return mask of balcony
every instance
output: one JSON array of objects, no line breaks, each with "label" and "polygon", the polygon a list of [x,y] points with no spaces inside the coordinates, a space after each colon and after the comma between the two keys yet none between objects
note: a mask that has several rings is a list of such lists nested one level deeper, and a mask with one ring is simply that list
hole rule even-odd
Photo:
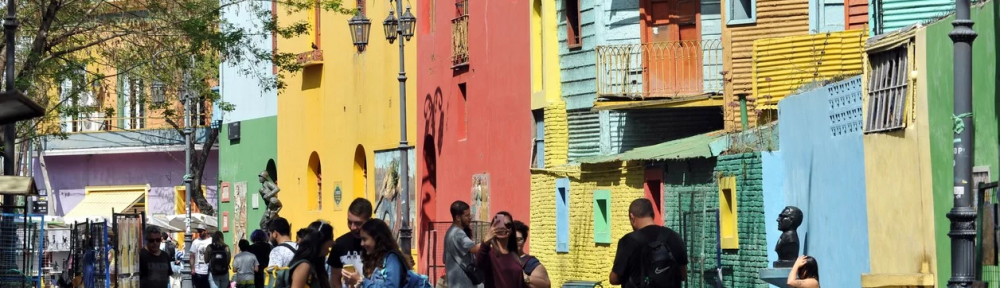
[{"label": "balcony", "polygon": [[[165,117],[155,117],[151,116],[143,117],[112,117],[98,116],[93,114],[89,115],[84,115],[86,114],[73,117],[61,117],[59,120],[59,126],[63,133],[101,132],[110,131],[130,131],[141,130],[174,129],[167,121]],[[190,123],[195,127],[210,126],[212,118],[210,113],[202,113],[204,114],[193,115]],[[173,120],[179,125],[183,125],[183,117],[178,117]]]},{"label": "balcony", "polygon": [[723,93],[723,48],[721,40],[712,40],[665,42],[597,46],[595,50],[597,55],[597,93],[599,97],[624,97],[632,99],[641,99],[660,98],[677,99],[696,96],[719,95]]},{"label": "balcony", "polygon": [[469,61],[469,44],[468,36],[469,14],[464,14],[452,19],[452,62],[453,68],[461,66],[468,65]]}]

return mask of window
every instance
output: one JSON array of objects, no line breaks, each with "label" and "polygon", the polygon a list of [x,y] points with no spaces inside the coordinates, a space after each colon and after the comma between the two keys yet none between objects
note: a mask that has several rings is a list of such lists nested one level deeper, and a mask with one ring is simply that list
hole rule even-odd
[{"label": "window", "polygon": [[887,51],[870,54],[869,64],[871,68],[868,81],[868,94],[865,133],[886,131],[905,128],[905,111],[908,82],[908,46],[904,45]]},{"label": "window", "polygon": [[564,0],[565,6],[564,13],[566,18],[567,34],[567,44],[569,48],[577,48],[582,47],[582,40],[580,18],[580,0]]},{"label": "window", "polygon": [[738,198],[736,180],[734,176],[720,177],[718,182],[719,188],[719,212],[720,214],[719,227],[722,249],[739,249],[738,226],[738,208],[737,204]]},{"label": "window", "polygon": [[451,19],[452,25],[452,61],[453,67],[457,67],[467,65],[469,62],[469,43],[468,39],[469,31],[469,5],[468,0],[456,0],[455,5],[455,18]]},{"label": "window", "polygon": [[120,114],[122,118],[120,124],[123,129],[140,129],[145,128],[145,106],[146,100],[143,80],[137,79],[127,76],[121,76],[125,78],[121,82],[123,92],[121,93],[122,101],[120,105]]},{"label": "window", "polygon": [[534,142],[533,151],[534,149],[532,164],[532,168],[544,168],[544,138],[545,134],[544,123],[544,109],[538,109],[533,111],[534,125],[533,134]]},{"label": "window", "polygon": [[569,202],[569,179],[567,178],[556,179],[556,238],[556,252],[563,253],[569,252]]},{"label": "window", "polygon": [[468,112],[467,97],[467,92],[466,83],[461,83],[457,86],[459,87],[457,102],[459,102],[461,110],[457,116],[458,126],[457,127],[459,141],[467,139],[467,116]]},{"label": "window", "polygon": [[810,21],[810,30],[814,33],[820,33],[842,31],[845,29],[845,0],[810,0],[810,11],[809,15]]},{"label": "window", "polygon": [[664,225],[662,205],[663,201],[663,172],[662,168],[656,167],[650,167],[645,169],[645,180],[644,187],[645,197],[652,202],[654,211],[654,219],[657,225]]},{"label": "window", "polygon": [[727,25],[752,24],[756,22],[756,0],[727,0],[726,7],[726,13]]},{"label": "window", "polygon": [[598,244],[611,244],[610,211],[610,190],[596,190],[593,195],[594,201],[594,242]]}]

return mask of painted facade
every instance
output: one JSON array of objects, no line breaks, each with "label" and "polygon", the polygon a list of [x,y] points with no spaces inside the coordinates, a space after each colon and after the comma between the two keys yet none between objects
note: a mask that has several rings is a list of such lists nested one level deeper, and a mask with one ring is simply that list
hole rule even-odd
[{"label": "painted facade", "polygon": [[[804,212],[805,220],[798,230],[802,245],[802,254],[816,257],[820,262],[820,273],[824,285],[842,287],[861,287],[859,275],[869,272],[868,216],[866,212],[865,163],[866,156],[862,138],[862,76],[855,76],[846,80],[830,83],[822,87],[787,97],[778,103],[781,156],[784,171],[782,199],[765,199],[764,207],[770,207],[765,215],[767,219],[776,218],[784,206],[796,206]],[[767,247],[773,247],[781,233],[775,225],[767,230],[769,241]]]},{"label": "painted facade", "polygon": [[[262,89],[259,80],[249,75],[264,75],[271,72],[269,65],[258,65],[251,67],[246,63],[225,62],[220,65],[220,91],[222,100],[234,106],[234,110],[223,114],[219,142],[219,179],[221,192],[228,193],[229,198],[219,197],[220,223],[227,221],[226,225],[230,229],[223,229],[228,243],[236,244],[240,235],[249,240],[249,234],[254,230],[259,228],[260,219],[266,210],[266,205],[257,192],[262,187],[257,176],[263,171],[268,171],[272,179],[277,181],[277,91]],[[223,14],[224,19],[237,27],[254,30],[257,18],[253,12],[269,11],[271,7],[253,3],[243,3],[226,8]],[[254,46],[265,50],[271,48],[271,36],[267,34],[258,39]],[[237,198],[237,186],[243,193],[244,197]],[[241,70],[250,68],[254,74],[247,74]]]},{"label": "painted facade", "polygon": [[860,74],[862,67],[862,48],[867,36],[863,30],[850,30],[839,32],[832,32],[788,37],[759,39],[754,42],[752,94],[756,99],[753,105],[758,109],[774,109],[779,101],[810,84],[834,77]]},{"label": "painted facade", "polygon": [[[282,25],[303,21],[311,22],[312,31],[300,37],[289,39],[277,38],[278,51],[306,54],[303,70],[285,75],[287,87],[277,101],[277,176],[282,191],[279,196],[286,210],[294,209],[295,213],[281,213],[296,230],[318,219],[330,220],[338,235],[347,232],[347,206],[357,197],[367,198],[375,205],[398,194],[399,182],[376,183],[376,173],[378,168],[376,151],[398,148],[400,140],[400,102],[397,77],[399,66],[398,42],[387,42],[380,22],[390,13],[385,2],[360,1],[364,17],[371,18],[372,26],[368,45],[361,52],[352,44],[347,21],[354,15],[343,15],[330,11],[304,11],[288,14],[287,7],[279,6],[276,12]],[[417,41],[406,42],[405,65],[407,69],[406,122],[407,144],[420,146],[416,132],[416,107],[422,103],[416,101],[417,82],[422,75],[417,68]],[[410,11],[418,18],[418,31],[424,21],[436,16],[426,15],[418,9]],[[411,210],[414,202],[416,193],[411,193]],[[419,228],[417,219],[412,219],[415,228]],[[412,184],[411,191],[419,191]],[[388,199],[392,203],[401,199]]]},{"label": "painted facade", "polygon": [[922,23],[926,23],[945,16],[953,12],[955,8],[955,4],[954,0],[869,0],[869,15],[871,30],[871,35],[878,35],[892,32],[914,24]]}]

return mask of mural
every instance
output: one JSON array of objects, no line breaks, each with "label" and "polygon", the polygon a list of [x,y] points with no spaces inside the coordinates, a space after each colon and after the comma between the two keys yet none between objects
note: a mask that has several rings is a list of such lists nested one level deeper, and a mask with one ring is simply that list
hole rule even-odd
[{"label": "mural", "polygon": [[247,182],[246,181],[235,183],[234,188],[234,221],[234,239],[247,239],[246,235],[247,235],[246,213],[247,189]]},{"label": "mural", "polygon": [[491,217],[489,209],[490,191],[489,187],[490,178],[489,174],[479,174],[473,175],[473,179],[471,197],[471,212],[473,221],[486,222],[491,221],[490,217]]},{"label": "mural", "polygon": [[[375,151],[375,176],[376,190],[375,217],[383,220],[390,226],[398,239],[399,231],[402,226],[401,217],[403,203],[400,176],[402,170],[400,160],[400,149]],[[416,229],[416,220],[415,173],[415,153],[413,148],[407,148],[409,169],[408,178],[410,190],[409,209],[410,227]],[[415,247],[416,243],[412,242],[410,247]],[[418,237],[413,237],[414,242]]]}]

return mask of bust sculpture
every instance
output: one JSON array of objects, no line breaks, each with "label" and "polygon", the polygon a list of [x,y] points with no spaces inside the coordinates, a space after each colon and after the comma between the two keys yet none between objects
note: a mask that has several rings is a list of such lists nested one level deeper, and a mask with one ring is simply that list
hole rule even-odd
[{"label": "bust sculpture", "polygon": [[773,263],[773,268],[789,268],[793,266],[798,257],[800,245],[797,233],[797,229],[801,224],[803,220],[803,213],[799,208],[792,206],[786,206],[777,219],[778,225],[778,229],[782,232],[775,247],[779,260]]},{"label": "bust sculpture", "polygon": [[271,180],[267,171],[264,171],[259,174],[259,181],[262,185],[259,191],[260,196],[263,198],[266,206],[266,210],[260,222],[262,229],[266,229],[267,225],[273,219],[277,217],[282,207],[281,203],[277,196],[278,192],[280,192],[280,188]]}]

